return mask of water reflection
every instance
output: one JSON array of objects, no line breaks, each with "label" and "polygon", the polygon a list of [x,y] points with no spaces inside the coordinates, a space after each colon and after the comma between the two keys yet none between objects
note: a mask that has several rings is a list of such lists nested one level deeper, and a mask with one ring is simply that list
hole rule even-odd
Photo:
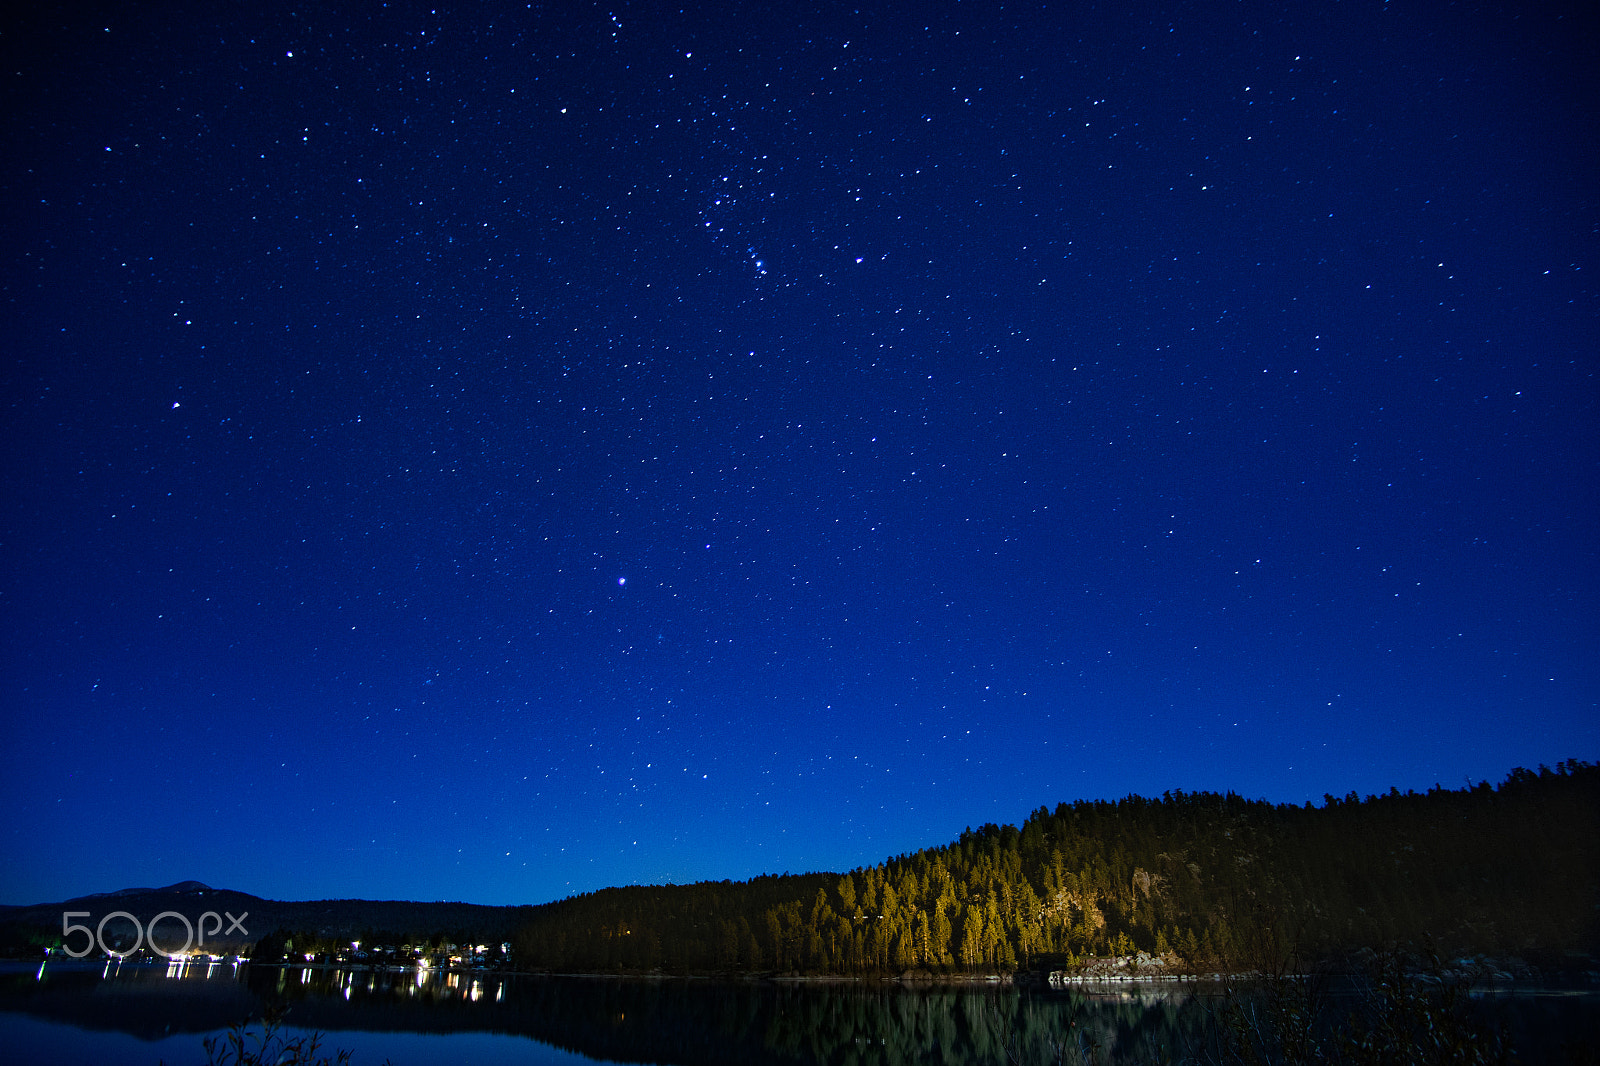
[{"label": "water reflection", "polygon": [[[468,1037],[488,1033],[531,1040],[600,1060],[692,1064],[759,1063],[875,1065],[1049,1062],[1093,1056],[1104,1062],[1178,1061],[1199,1047],[1217,1001],[1185,986],[1042,989],[745,983],[692,980],[631,980],[510,976],[491,972],[371,967],[237,967],[193,961],[185,966],[123,964],[89,968],[30,967],[4,979],[0,1006],[91,1029],[114,1029],[155,1038],[170,1032],[209,1032],[260,1014],[268,1004],[286,1007],[289,1024],[330,1034],[326,1047],[359,1046],[363,1033],[402,1032]],[[1591,996],[1564,1021],[1548,1009],[1534,1015],[1536,1025],[1579,1033],[1597,1017]]]},{"label": "water reflection", "polygon": [[496,974],[465,972],[419,967],[344,967],[307,965],[280,967],[259,967],[247,980],[247,986],[268,1000],[292,1000],[303,994],[314,996],[336,996],[348,1002],[357,996],[381,996],[429,1003],[448,1000],[476,1003],[486,998],[503,1003],[508,977]]},{"label": "water reflection", "polygon": [[[226,959],[219,956],[201,955],[203,956],[171,956],[166,963],[166,978],[182,978],[194,976],[202,976],[206,979],[214,978],[224,971],[230,978],[236,976],[243,962],[237,958]],[[158,963],[146,962],[141,965],[159,965]]]}]

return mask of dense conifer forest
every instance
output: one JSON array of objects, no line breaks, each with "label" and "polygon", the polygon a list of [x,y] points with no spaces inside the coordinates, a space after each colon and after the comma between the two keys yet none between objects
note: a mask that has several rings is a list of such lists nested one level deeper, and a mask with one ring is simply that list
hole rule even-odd
[{"label": "dense conifer forest", "polygon": [[1271,971],[1358,948],[1418,947],[1452,955],[1592,951],[1600,946],[1600,765],[1570,760],[1553,769],[1515,770],[1500,785],[1324,799],[1322,806],[1273,804],[1229,794],[1168,792],[1161,797],[1081,802],[1037,809],[1020,827],[989,825],[963,832],[958,840],[843,873],[774,876],[680,886],[610,888],[537,907],[512,941],[517,968],[563,972],[721,972],[859,975],[982,972],[1069,968],[1092,958],[1149,953],[1190,971]]}]

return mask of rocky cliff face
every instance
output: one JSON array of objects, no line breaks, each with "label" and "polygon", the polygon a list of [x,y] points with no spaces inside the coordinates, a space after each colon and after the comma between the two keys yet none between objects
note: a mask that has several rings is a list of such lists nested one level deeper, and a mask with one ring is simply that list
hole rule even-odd
[{"label": "rocky cliff face", "polygon": [[1050,985],[1057,987],[1073,984],[1103,982],[1126,982],[1136,980],[1151,980],[1177,977],[1177,960],[1158,955],[1153,956],[1142,951],[1129,955],[1087,959],[1078,969],[1051,971],[1048,976]]}]

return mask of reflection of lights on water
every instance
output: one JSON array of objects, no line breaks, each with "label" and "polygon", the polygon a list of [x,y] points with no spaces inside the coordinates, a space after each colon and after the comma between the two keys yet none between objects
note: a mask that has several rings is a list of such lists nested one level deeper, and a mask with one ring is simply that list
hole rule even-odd
[{"label": "reflection of lights on water", "polygon": [[[370,996],[384,995],[412,1000],[441,1001],[447,998],[462,1003],[507,1002],[506,980],[480,970],[455,970],[419,959],[413,967],[385,965],[349,967],[292,965],[277,968],[277,993],[283,995],[290,970],[300,970],[299,982],[308,992],[353,1003],[358,986]],[[165,977],[195,980],[212,979],[222,961],[233,962],[228,976],[238,979],[243,960],[199,953],[135,960],[137,970],[155,975],[163,972],[154,964],[165,961]],[[106,959],[101,978],[117,980],[121,969],[120,960]],[[48,957],[37,969],[34,980],[42,982],[48,970]],[[409,968],[411,980],[405,979]]]}]

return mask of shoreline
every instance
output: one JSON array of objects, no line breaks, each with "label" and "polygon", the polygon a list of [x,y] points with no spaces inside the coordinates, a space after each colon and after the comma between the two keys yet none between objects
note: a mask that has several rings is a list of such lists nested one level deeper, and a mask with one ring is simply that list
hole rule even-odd
[{"label": "shoreline", "polygon": [[[1360,974],[1360,967],[1269,975],[1258,971],[1169,972],[1157,967],[1129,967],[1121,961],[1106,960],[1077,969],[963,973],[908,971],[897,974],[816,974],[762,971],[756,972],[569,972],[481,966],[418,967],[414,965],[334,961],[253,963],[249,960],[191,960],[180,969],[237,972],[248,965],[264,969],[404,974],[430,973],[504,977],[657,982],[676,981],[774,985],[794,987],[850,986],[898,986],[908,988],[1046,988],[1059,991],[1124,992],[1141,989],[1215,988],[1232,984],[1256,984],[1277,979],[1300,981]],[[1521,959],[1478,958],[1453,960],[1435,969],[1407,966],[1406,976],[1426,984],[1461,984],[1475,991],[1560,991],[1600,993],[1600,959],[1575,952],[1555,965],[1534,966]],[[159,958],[52,958],[44,959],[0,959],[0,973],[50,972],[81,973],[126,967],[145,969],[170,968],[174,963]]]}]

